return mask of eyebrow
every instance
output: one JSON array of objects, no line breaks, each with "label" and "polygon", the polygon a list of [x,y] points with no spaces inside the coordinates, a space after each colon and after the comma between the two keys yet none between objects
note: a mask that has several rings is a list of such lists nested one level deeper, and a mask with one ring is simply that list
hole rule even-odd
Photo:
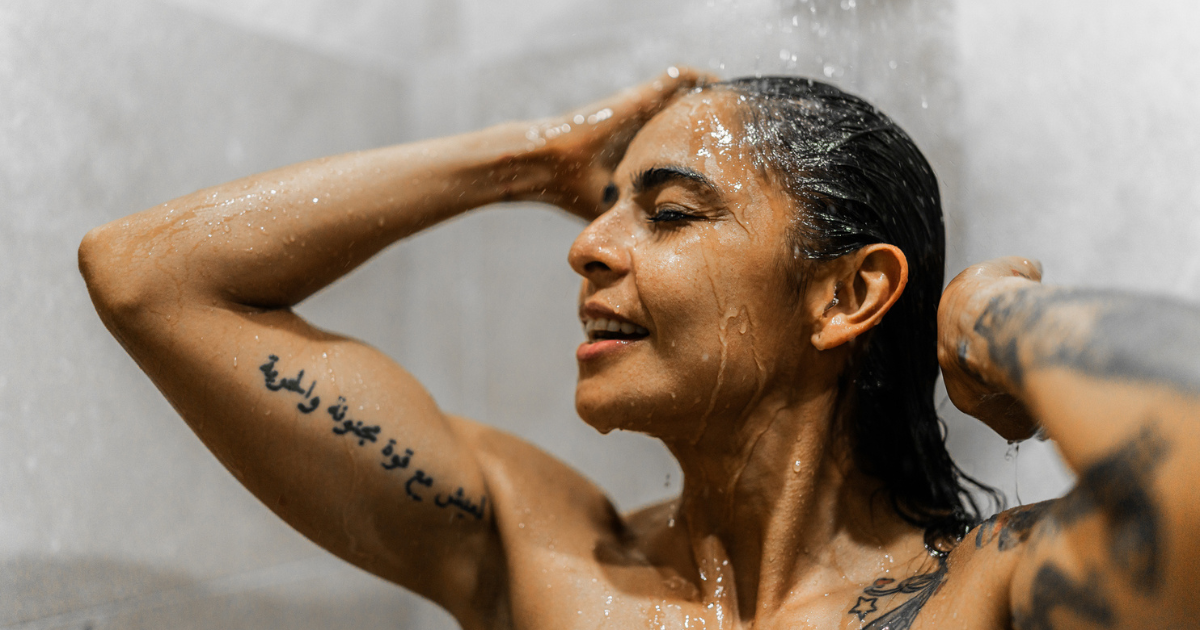
[{"label": "eyebrow", "polygon": [[719,194],[720,190],[712,180],[697,171],[685,167],[668,165],[648,168],[636,175],[633,179],[633,190],[635,194],[641,194],[669,183],[688,181],[696,184],[714,194]]}]

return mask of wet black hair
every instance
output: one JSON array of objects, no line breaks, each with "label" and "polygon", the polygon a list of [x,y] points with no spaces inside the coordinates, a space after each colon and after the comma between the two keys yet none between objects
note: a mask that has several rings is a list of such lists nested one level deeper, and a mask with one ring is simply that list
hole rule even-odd
[{"label": "wet black hair", "polygon": [[843,435],[850,437],[857,467],[881,481],[893,508],[907,521],[926,530],[928,539],[959,538],[984,515],[983,508],[1003,509],[1003,495],[966,474],[953,462],[945,446],[945,427],[933,400],[939,369],[936,357],[936,315],[944,280],[945,235],[938,182],[932,168],[910,137],[874,106],[831,85],[797,76],[746,77],[716,84],[737,94],[746,142],[754,147],[759,165],[798,205],[787,248],[797,277],[805,276],[802,266],[832,260],[874,243],[892,243],[904,253],[910,266],[907,287],[880,324],[863,339],[842,376],[850,407],[844,417]]}]

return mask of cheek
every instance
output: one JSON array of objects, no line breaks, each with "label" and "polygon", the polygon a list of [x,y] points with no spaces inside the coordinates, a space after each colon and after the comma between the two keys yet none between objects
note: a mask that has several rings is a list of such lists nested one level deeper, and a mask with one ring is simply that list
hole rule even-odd
[{"label": "cheek", "polygon": [[717,364],[724,355],[726,376],[745,367],[756,380],[782,349],[793,347],[798,334],[788,297],[788,284],[778,259],[769,248],[737,226],[728,223],[692,239],[686,239],[654,255],[647,251],[638,262],[639,294],[659,333],[656,348],[662,357],[685,361],[679,369],[693,370],[707,362]]}]

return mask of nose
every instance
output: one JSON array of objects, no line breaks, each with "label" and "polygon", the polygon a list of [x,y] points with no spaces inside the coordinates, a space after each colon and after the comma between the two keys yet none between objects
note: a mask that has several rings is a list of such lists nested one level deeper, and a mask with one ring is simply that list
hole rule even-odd
[{"label": "nose", "polygon": [[620,218],[613,208],[590,223],[575,240],[569,252],[568,260],[572,268],[579,274],[599,287],[611,285],[629,272],[629,242],[631,237],[623,234],[619,228]]}]

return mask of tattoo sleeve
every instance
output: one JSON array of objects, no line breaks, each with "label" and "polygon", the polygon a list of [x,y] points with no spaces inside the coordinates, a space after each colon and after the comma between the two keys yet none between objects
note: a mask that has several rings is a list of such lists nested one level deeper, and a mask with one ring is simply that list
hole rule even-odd
[{"label": "tattoo sleeve", "polygon": [[986,341],[990,360],[1018,387],[1030,367],[1066,366],[1097,377],[1135,380],[1168,384],[1187,391],[1200,392],[1200,310],[1191,305],[1166,298],[1096,290],[1047,289],[1039,286],[1004,294],[993,298],[975,324],[974,330]]},{"label": "tattoo sleeve", "polygon": [[1098,516],[1104,519],[1108,533],[1107,550],[1112,565],[1127,575],[1133,588],[1145,596],[1157,593],[1163,581],[1163,534],[1161,509],[1153,491],[1154,473],[1168,451],[1168,444],[1151,426],[1144,429],[1135,439],[1089,467],[1083,472],[1075,489],[1058,502],[1053,512],[1054,521],[1061,526],[1069,526],[1084,518]]},{"label": "tattoo sleeve", "polygon": [[1028,540],[1034,527],[1045,517],[1054,502],[1043,502],[1036,504],[1024,506],[992,516],[979,525],[976,531],[975,542],[976,548],[982,548],[997,540],[997,549],[1002,552],[1014,549]]}]

